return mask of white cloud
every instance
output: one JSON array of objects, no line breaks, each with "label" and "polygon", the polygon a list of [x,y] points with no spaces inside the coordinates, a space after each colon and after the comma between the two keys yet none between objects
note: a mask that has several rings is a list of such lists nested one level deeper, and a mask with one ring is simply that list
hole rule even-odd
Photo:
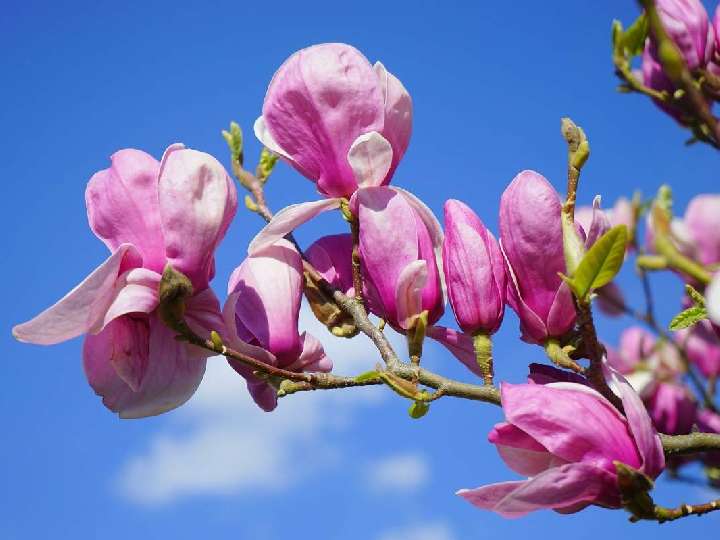
[{"label": "white cloud", "polygon": [[430,467],[425,457],[418,454],[398,454],[381,459],[369,465],[367,477],[372,489],[383,491],[389,490],[398,491],[413,491],[418,489],[426,483],[429,477]]},{"label": "white cloud", "polygon": [[[128,458],[121,468],[116,482],[121,495],[134,502],[148,505],[168,503],[185,496],[269,492],[282,491],[319,467],[327,467],[338,463],[342,454],[339,448],[329,442],[331,433],[348,429],[360,408],[377,406],[387,394],[386,388],[374,387],[310,392],[292,395],[282,399],[274,413],[265,413],[254,404],[246,391],[244,381],[220,357],[209,359],[207,373],[196,395],[178,412],[167,416],[162,428],[151,439],[146,450]],[[335,372],[357,374],[373,368],[379,358],[377,352],[365,336],[359,336],[349,341],[334,337],[317,321],[307,309],[303,307],[300,326],[312,333],[323,342],[326,352],[335,361]],[[402,347],[402,337],[395,335],[391,340]],[[295,466],[300,460],[303,464],[302,470]]]},{"label": "white cloud", "polygon": [[417,524],[402,528],[392,529],[385,532],[378,536],[377,540],[455,540],[455,537],[447,524],[439,522],[429,522],[431,523]]}]

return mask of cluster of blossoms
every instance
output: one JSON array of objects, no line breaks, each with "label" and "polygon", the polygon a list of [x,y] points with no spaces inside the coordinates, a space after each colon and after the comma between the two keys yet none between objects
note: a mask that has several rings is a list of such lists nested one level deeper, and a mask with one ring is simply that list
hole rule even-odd
[{"label": "cluster of blossoms", "polygon": [[[489,438],[510,468],[529,479],[459,491],[461,496],[478,506],[512,517],[545,507],[569,514],[592,504],[617,509],[646,494],[635,479],[650,485],[666,466],[659,432],[688,434],[694,425],[717,432],[718,416],[698,404],[683,382],[684,364],[673,347],[634,328],[627,331],[618,350],[596,358],[581,345],[580,299],[568,280],[568,232],[562,225],[562,198],[541,174],[525,169],[510,182],[499,203],[499,240],[467,204],[453,199],[444,204],[444,230],[432,211],[412,193],[390,184],[409,143],[412,129],[412,99],[402,83],[379,62],[373,66],[358,50],[344,44],[322,44],[295,52],[274,75],[253,130],[264,146],[316,185],[320,200],[293,205],[278,212],[250,243],[246,259],[231,273],[223,308],[208,284],[215,274],[214,253],[237,210],[237,192],[232,180],[215,157],[176,144],[168,148],[160,162],[140,150],[122,150],[113,155],[111,167],[95,174],[87,185],[86,198],[90,227],[112,252],[108,259],[54,306],[13,330],[18,340],[49,345],[85,334],[83,357],[87,380],[109,409],[128,419],[159,414],[183,404],[200,384],[208,357],[232,349],[227,361],[246,381],[248,390],[260,408],[273,411],[283,382],[256,368],[261,364],[289,373],[331,372],[332,362],[316,337],[297,329],[303,292],[317,315],[337,336],[352,337],[358,330],[353,320],[338,325],[337,317],[328,317],[316,295],[331,303],[304,268],[309,264],[329,288],[349,298],[408,338],[410,365],[419,363],[425,336],[441,343],[489,388],[493,388],[491,336],[500,329],[507,304],[519,316],[521,340],[543,347],[552,361],[578,373],[533,364],[527,384],[501,384],[499,391],[506,420],[492,429]],[[581,255],[603,244],[613,230],[637,229],[638,206],[622,198],[609,213],[601,211],[599,197],[590,208],[579,208],[571,232]],[[718,196],[690,207],[682,228],[691,238],[672,233],[674,245],[707,266],[720,262],[720,234],[707,220],[718,219]],[[709,379],[720,372],[720,333],[709,320],[678,334],[676,343]],[[291,235],[295,229],[323,212],[340,210],[352,231],[321,237],[301,252]],[[621,292],[613,283],[604,283],[596,292],[606,313],[617,315],[625,308]],[[417,381],[397,381],[388,375],[383,381],[413,400]],[[448,298],[458,329],[438,325]],[[581,369],[577,360],[594,359],[595,371]]]}]

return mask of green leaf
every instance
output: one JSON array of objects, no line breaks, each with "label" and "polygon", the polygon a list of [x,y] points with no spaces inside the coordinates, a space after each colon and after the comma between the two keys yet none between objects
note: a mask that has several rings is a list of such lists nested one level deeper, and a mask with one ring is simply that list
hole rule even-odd
[{"label": "green leaf", "polygon": [[231,154],[232,160],[236,161],[242,165],[243,161],[243,136],[239,125],[235,121],[231,122],[229,131],[223,130],[222,135],[229,147]]},{"label": "green leaf", "polygon": [[705,308],[706,307],[695,305],[681,312],[673,318],[669,326],[670,331],[675,331],[687,328],[707,318],[707,312]]},{"label": "green leaf", "polygon": [[620,269],[623,263],[627,241],[627,226],[619,225],[610,229],[596,241],[583,257],[573,277],[566,280],[579,300],[586,301],[591,291],[607,284],[613,279]]},{"label": "green leaf", "polygon": [[626,54],[630,56],[635,56],[640,55],[643,51],[649,28],[648,20],[644,12],[642,13],[622,35],[621,42]]},{"label": "green leaf", "polygon": [[415,419],[418,419],[424,416],[429,410],[430,406],[428,403],[420,401],[414,401],[410,406],[408,411],[410,416]]},{"label": "green leaf", "polygon": [[361,374],[355,377],[355,381],[359,383],[368,381],[379,378],[381,374],[377,371],[369,371]]},{"label": "green leaf", "polygon": [[686,283],[685,288],[687,294],[693,301],[696,306],[703,307],[705,306],[705,300],[704,296],[691,285]]}]

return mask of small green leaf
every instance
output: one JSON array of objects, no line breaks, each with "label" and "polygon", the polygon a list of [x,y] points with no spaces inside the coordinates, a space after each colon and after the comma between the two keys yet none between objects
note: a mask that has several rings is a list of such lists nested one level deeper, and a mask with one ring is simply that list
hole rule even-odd
[{"label": "small green leaf", "polygon": [[695,305],[681,312],[673,318],[669,326],[670,331],[675,331],[687,328],[707,318],[707,312],[705,308],[706,307]]},{"label": "small green leaf", "polygon": [[223,137],[228,145],[231,153],[232,160],[238,162],[241,166],[243,162],[243,137],[242,132],[238,124],[235,121],[231,122],[229,131],[223,130],[222,133]]},{"label": "small green leaf", "polygon": [[619,225],[609,230],[597,240],[584,256],[572,278],[568,282],[578,299],[585,301],[592,290],[602,287],[611,281],[621,268],[624,258],[627,241],[627,226]]},{"label": "small green leaf", "polygon": [[632,57],[635,56],[640,55],[643,51],[649,28],[648,20],[644,12],[633,22],[633,24],[624,31],[621,38],[621,42],[626,54]]},{"label": "small green leaf", "polygon": [[380,377],[380,373],[376,371],[369,371],[361,374],[355,377],[355,381],[359,383],[368,381],[379,378]]},{"label": "small green leaf", "polygon": [[430,406],[428,403],[420,401],[414,401],[410,406],[408,411],[410,416],[415,419],[418,419],[424,416],[429,410]]},{"label": "small green leaf", "polygon": [[685,288],[686,292],[693,301],[696,306],[705,307],[705,301],[704,296],[691,285],[686,283]]}]

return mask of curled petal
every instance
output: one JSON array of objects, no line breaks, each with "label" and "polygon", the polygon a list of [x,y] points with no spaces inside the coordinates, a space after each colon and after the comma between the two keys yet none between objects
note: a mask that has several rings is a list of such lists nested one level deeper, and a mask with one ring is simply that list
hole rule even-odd
[{"label": "curled petal", "polygon": [[213,271],[214,252],[224,236],[237,208],[237,193],[234,184],[221,164],[209,154],[177,146],[173,146],[166,151],[161,165],[159,185],[159,204],[168,263],[189,277],[197,291],[205,289]]},{"label": "curled petal", "polygon": [[[625,378],[606,363],[604,363],[603,368],[605,377],[610,387],[621,399],[629,427],[642,460],[642,471],[654,479],[664,469],[665,461],[661,441],[639,396]],[[630,462],[623,462],[633,466]]]},{"label": "curled petal", "polygon": [[493,511],[505,517],[513,518],[522,516],[530,512],[541,509],[550,509],[561,510],[571,507],[580,508],[579,503],[597,503],[610,507],[620,507],[620,499],[615,478],[611,473],[587,463],[572,463],[549,469],[526,481],[500,483],[473,489],[460,490],[457,494],[479,508]]},{"label": "curled petal", "polygon": [[465,365],[468,369],[479,377],[483,376],[476,359],[473,342],[473,338],[469,335],[449,328],[434,325],[427,328],[427,336],[441,344],[452,354]]},{"label": "curled petal", "polygon": [[296,361],[285,368],[292,371],[324,372],[328,372],[332,370],[332,360],[326,355],[323,347],[320,341],[312,335],[304,331],[300,338],[302,345],[302,350]]},{"label": "curled petal", "polygon": [[397,319],[399,326],[404,329],[409,329],[414,319],[423,311],[422,306],[422,293],[428,278],[427,262],[423,260],[417,260],[412,262],[401,271],[396,284],[396,297]]},{"label": "curled petal", "polygon": [[273,138],[272,135],[267,128],[265,121],[262,115],[257,118],[253,126],[256,137],[267,149],[280,156],[284,159],[292,163],[292,158],[286,154]]},{"label": "curled petal", "polygon": [[350,233],[331,235],[322,237],[309,246],[305,251],[305,257],[329,284],[350,296],[354,295],[352,268],[352,238]]},{"label": "curled petal", "polygon": [[412,101],[409,94],[399,79],[389,72],[382,63],[376,62],[373,68],[377,75],[384,98],[385,110],[385,118],[382,134],[392,145],[393,152],[390,170],[384,183],[388,183],[408,146],[412,129]]},{"label": "curled petal", "polygon": [[261,251],[267,247],[274,244],[298,227],[321,213],[339,208],[340,204],[340,199],[325,199],[321,200],[291,205],[277,212],[270,222],[258,233],[248,246],[248,254],[251,255]]},{"label": "curled petal", "polygon": [[158,291],[161,275],[147,268],[135,268],[124,273],[119,277],[114,286],[114,296],[110,305],[104,313],[98,315],[96,324],[87,331],[90,333],[97,333],[112,320],[123,315],[131,313],[151,313],[159,304]]},{"label": "curled petal", "polygon": [[566,462],[554,456],[523,431],[508,423],[502,423],[496,425],[490,433],[488,437],[489,442],[496,445],[499,455],[512,470],[524,476],[534,476],[541,473],[551,467],[565,464]]},{"label": "curled petal", "polygon": [[373,131],[359,136],[352,144],[348,152],[347,158],[353,171],[358,187],[368,187],[381,185],[385,179],[392,163],[393,150],[389,142],[379,132]]},{"label": "curled petal", "polygon": [[137,257],[137,252],[131,244],[123,244],[82,282],[55,304],[28,322],[13,327],[13,335],[20,341],[44,345],[57,344],[85,333],[97,324],[99,318],[103,317],[112,301],[115,284],[124,261],[129,257]]}]

